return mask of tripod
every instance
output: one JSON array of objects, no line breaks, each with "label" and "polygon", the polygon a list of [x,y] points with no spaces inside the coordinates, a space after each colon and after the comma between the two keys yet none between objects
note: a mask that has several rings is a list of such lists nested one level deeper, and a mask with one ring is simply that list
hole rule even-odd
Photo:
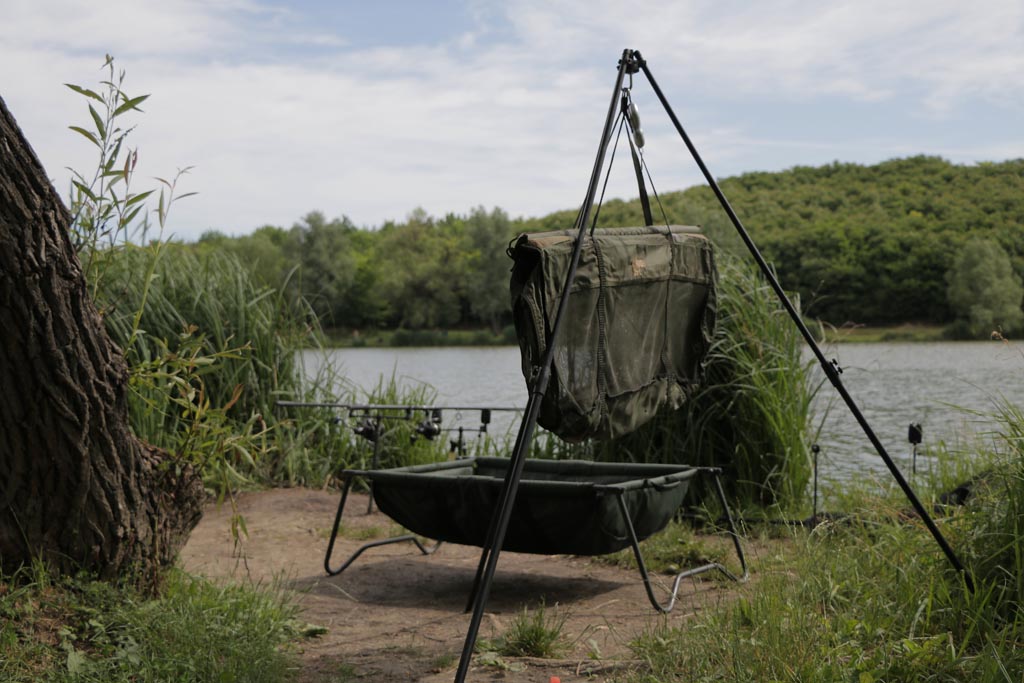
[{"label": "tripod", "polygon": [[[973,581],[961,562],[887,451],[846,389],[841,379],[842,370],[837,361],[827,359],[786,294],[778,280],[737,216],[672,109],[639,51],[625,49],[620,60],[614,88],[601,136],[588,188],[574,227],[577,232],[575,246],[547,347],[532,385],[497,508],[492,517],[489,534],[479,562],[473,611],[454,683],[464,683],[467,674],[494,573],[507,530],[528,450],[532,443],[542,399],[550,382],[553,357],[574,280],[612,133],[617,107],[625,78],[642,71],[718,201],[781,303],[812,351],[823,371],[850,411],[954,569],[961,573],[968,589],[973,591]],[[644,201],[645,219],[650,223],[650,210]]]}]

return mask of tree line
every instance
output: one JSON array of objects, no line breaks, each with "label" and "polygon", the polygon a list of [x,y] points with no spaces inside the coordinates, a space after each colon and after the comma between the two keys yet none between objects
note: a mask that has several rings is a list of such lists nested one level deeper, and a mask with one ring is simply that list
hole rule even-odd
[{"label": "tree line", "polygon": [[[919,156],[869,165],[840,163],[775,172],[753,172],[721,180],[721,187],[786,288],[799,294],[805,314],[836,324],[956,323],[978,335],[986,326],[1019,327],[1024,266],[1024,160],[959,166],[937,157]],[[402,222],[389,221],[376,228],[358,228],[346,217],[330,219],[315,211],[288,228],[267,225],[239,238],[208,231],[193,247],[199,250],[224,249],[235,253],[266,284],[305,296],[326,327],[406,329],[488,327],[496,332],[509,323],[507,283],[511,264],[504,251],[519,232],[572,228],[577,211],[567,210],[533,218],[511,218],[503,209],[475,208],[466,215],[430,216],[417,208]],[[654,204],[655,221],[701,225],[719,248],[741,252],[742,246],[708,187],[697,187],[662,195]],[[639,225],[643,220],[639,201],[611,200],[599,208],[600,227]]]}]

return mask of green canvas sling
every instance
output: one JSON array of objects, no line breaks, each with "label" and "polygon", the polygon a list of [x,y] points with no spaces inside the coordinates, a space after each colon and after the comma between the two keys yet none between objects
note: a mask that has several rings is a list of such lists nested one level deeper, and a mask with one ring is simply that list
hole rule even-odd
[{"label": "green canvas sling", "polygon": [[[589,438],[608,439],[631,432],[652,418],[663,405],[678,408],[696,383],[715,323],[715,270],[711,243],[692,226],[654,227],[599,229],[586,237],[555,350],[551,377],[541,403],[538,424],[569,442]],[[547,348],[573,250],[577,232],[567,230],[519,235],[509,253],[514,261],[510,285],[514,323],[520,347],[524,377],[531,388]]]}]

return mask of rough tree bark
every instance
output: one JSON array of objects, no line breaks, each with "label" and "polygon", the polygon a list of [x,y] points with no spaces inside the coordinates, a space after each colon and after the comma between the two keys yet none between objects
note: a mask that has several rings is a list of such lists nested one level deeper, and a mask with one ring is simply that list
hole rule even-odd
[{"label": "rough tree bark", "polygon": [[0,98],[0,562],[6,571],[39,557],[60,573],[86,569],[105,579],[132,577],[145,581],[172,560],[201,516],[202,486],[192,469],[171,466],[163,453],[139,441],[129,430],[126,389],[128,371],[123,355],[106,334],[99,314],[89,297],[84,274],[69,239],[69,214],[6,106]]}]

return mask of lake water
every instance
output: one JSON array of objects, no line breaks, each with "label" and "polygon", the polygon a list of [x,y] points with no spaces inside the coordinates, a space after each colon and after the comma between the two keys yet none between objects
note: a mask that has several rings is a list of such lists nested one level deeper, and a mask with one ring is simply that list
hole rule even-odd
[{"label": "lake water", "polygon": [[[837,357],[843,370],[842,381],[891,455],[909,475],[912,450],[907,439],[908,425],[915,421],[923,426],[925,446],[955,439],[968,432],[978,434],[990,429],[992,423],[961,410],[989,411],[1000,395],[1016,403],[1024,403],[1024,342],[939,342],[935,343],[889,343],[840,345],[826,350],[827,358]],[[329,355],[353,384],[368,390],[384,377],[394,377],[405,387],[427,384],[435,390],[437,405],[525,407],[527,397],[517,347],[443,348],[376,348],[332,350]],[[818,394],[816,423],[821,423],[822,477],[826,479],[864,478],[888,471],[830,384],[825,383]],[[495,413],[490,430],[492,434],[516,430],[521,416],[511,413]],[[476,427],[479,422],[479,413],[472,411],[445,414],[445,425]],[[314,371],[324,360],[319,352],[309,351],[302,357],[308,373]],[[927,460],[919,455],[918,468],[927,467]],[[824,376],[816,369],[815,380]]]}]

